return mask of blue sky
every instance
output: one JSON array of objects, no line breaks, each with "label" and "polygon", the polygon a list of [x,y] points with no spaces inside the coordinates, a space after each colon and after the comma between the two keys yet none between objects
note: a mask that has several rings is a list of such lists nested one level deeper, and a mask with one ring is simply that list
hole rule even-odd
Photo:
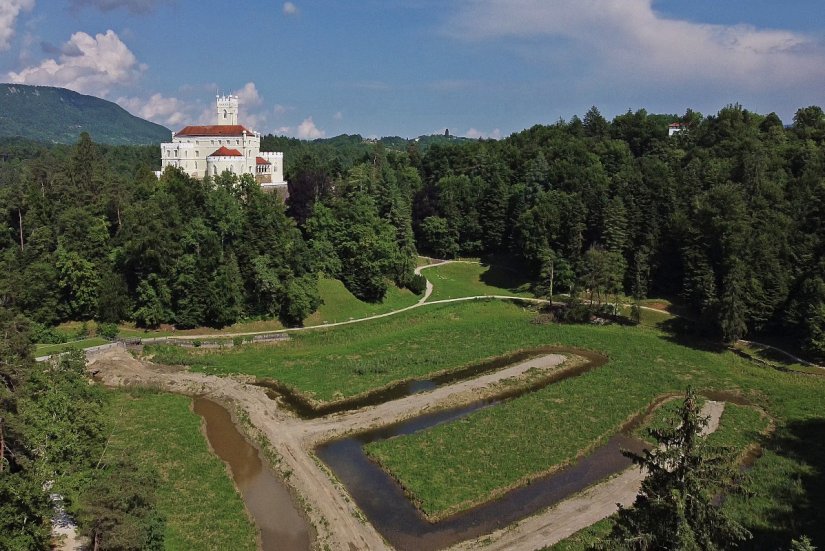
[{"label": "blue sky", "polygon": [[310,138],[357,132],[365,136],[399,135],[409,137],[449,130],[457,135],[500,137],[533,125],[584,114],[594,104],[608,117],[641,107],[656,113],[682,113],[689,107],[709,115],[733,101],[760,113],[776,112],[789,124],[797,107],[825,104],[825,1],[821,0],[372,0],[338,2],[314,0],[0,0],[0,81],[62,86],[115,101],[134,113],[177,130],[185,124],[211,122],[215,91],[238,93],[242,103],[241,122],[257,130]]}]

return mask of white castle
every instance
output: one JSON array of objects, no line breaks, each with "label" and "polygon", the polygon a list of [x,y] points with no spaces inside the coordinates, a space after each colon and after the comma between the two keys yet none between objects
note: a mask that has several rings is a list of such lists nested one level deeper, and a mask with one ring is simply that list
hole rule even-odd
[{"label": "white castle", "polygon": [[223,96],[219,95],[216,102],[217,114],[217,125],[187,126],[178,132],[172,132],[172,143],[161,143],[161,172],[168,166],[178,167],[194,178],[202,178],[206,176],[216,176],[226,171],[236,174],[252,174],[264,190],[276,191],[285,196],[287,192],[287,183],[283,178],[283,152],[260,152],[260,134],[249,130],[238,123],[238,95]]}]

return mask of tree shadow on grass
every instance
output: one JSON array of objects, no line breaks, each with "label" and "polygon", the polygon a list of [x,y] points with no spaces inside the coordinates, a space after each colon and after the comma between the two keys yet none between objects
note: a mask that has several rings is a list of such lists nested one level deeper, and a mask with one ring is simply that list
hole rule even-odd
[{"label": "tree shadow on grass", "polygon": [[760,514],[766,519],[765,526],[751,529],[754,538],[741,547],[748,549],[787,549],[791,540],[804,534],[810,537],[817,548],[825,548],[825,417],[791,422],[766,443],[766,449],[790,461],[777,478],[765,481],[759,480],[760,486],[753,490],[769,500],[769,508]]},{"label": "tree shadow on grass", "polygon": [[665,332],[664,339],[676,344],[691,348],[709,352],[721,353],[727,350],[726,346],[720,342],[712,339],[705,328],[698,322],[685,318],[675,317],[663,321],[656,324],[659,329]]},{"label": "tree shadow on grass", "polygon": [[488,268],[480,275],[480,280],[487,285],[500,288],[506,289],[512,292],[523,292],[530,291],[532,286],[532,282],[527,276],[527,271],[507,266],[509,265],[484,261],[481,265]]}]

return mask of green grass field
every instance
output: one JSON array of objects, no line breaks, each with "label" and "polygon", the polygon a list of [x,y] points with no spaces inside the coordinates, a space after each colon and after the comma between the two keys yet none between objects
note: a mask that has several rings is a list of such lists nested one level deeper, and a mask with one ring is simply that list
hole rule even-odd
[{"label": "green grass field", "polygon": [[106,456],[110,460],[118,456],[128,456],[140,463],[152,466],[159,474],[158,507],[166,517],[165,546],[169,551],[227,549],[256,550],[256,529],[246,515],[242,500],[235,490],[224,464],[211,453],[200,429],[201,418],[190,410],[191,398],[148,391],[112,392],[110,415],[113,425],[113,434]]},{"label": "green grass field", "polygon": [[488,266],[475,263],[456,262],[425,269],[421,273],[434,285],[434,291],[428,300],[431,301],[471,296],[498,295],[532,297],[530,290],[529,282],[521,277],[519,273],[502,266],[496,265]]},{"label": "green grass field", "polygon": [[319,282],[319,291],[324,304],[304,322],[306,326],[337,322],[366,317],[399,309],[415,304],[419,300],[419,296],[406,289],[401,289],[390,283],[384,301],[377,303],[369,303],[359,300],[346,289],[340,280],[322,278]]},{"label": "green grass field", "polygon": [[[486,337],[470,339],[474,344],[496,342],[500,334],[506,334],[511,346],[559,343],[603,351],[611,358],[607,366],[577,378],[567,380],[502,405],[475,413],[462,421],[370,445],[367,451],[393,473],[428,514],[436,516],[485,500],[497,492],[567,462],[601,442],[662,393],[683,391],[689,383],[701,389],[737,390],[786,423],[811,423],[823,417],[822,399],[825,383],[823,378],[786,374],[758,366],[729,352],[707,351],[675,342],[664,333],[647,328],[552,325],[538,327],[514,322],[521,315],[524,321],[530,316],[512,305],[487,306],[500,311],[485,322]],[[822,461],[825,451],[820,440],[807,449],[815,461]],[[462,332],[461,326],[454,326],[454,333]]]},{"label": "green grass field", "polygon": [[105,344],[110,341],[99,337],[93,337],[84,339],[57,344],[35,344],[34,355],[36,357],[60,353],[65,351],[82,349]]},{"label": "green grass field", "polygon": [[225,351],[192,351],[169,346],[147,347],[146,354],[155,354],[154,362],[191,365],[193,370],[219,374],[242,373],[279,380],[319,400],[328,400],[355,395],[405,379],[424,376],[440,371],[458,368],[477,361],[545,343],[546,330],[525,322],[533,315],[520,307],[492,300],[469,303],[427,306],[387,318],[336,328],[294,333],[291,340],[275,346],[252,345]]},{"label": "green grass field", "polygon": [[[807,434],[823,425],[825,378],[783,372],[759,365],[725,350],[705,349],[704,343],[681,342],[656,328],[611,326],[537,325],[529,323],[534,314],[515,304],[492,301],[428,306],[385,319],[340,328],[294,335],[294,340],[275,347],[252,346],[220,353],[173,350],[197,370],[219,373],[239,372],[278,379],[322,400],[355,394],[396,381],[459,366],[533,346],[559,344],[601,351],[609,356],[610,362],[602,368],[473,415],[464,420],[370,446],[369,451],[390,469],[429,514],[436,516],[487,499],[493,494],[565,463],[597,445],[663,393],[682,392],[688,384],[703,389],[739,391],[778,420],[777,438],[784,443],[781,451],[768,448],[754,470],[776,491],[763,503],[755,498],[739,507],[756,523],[786,506],[781,496],[804,494],[810,500],[825,499],[825,489],[812,473],[825,464],[825,447],[821,439]],[[815,524],[815,509],[795,506],[796,522]]]}]

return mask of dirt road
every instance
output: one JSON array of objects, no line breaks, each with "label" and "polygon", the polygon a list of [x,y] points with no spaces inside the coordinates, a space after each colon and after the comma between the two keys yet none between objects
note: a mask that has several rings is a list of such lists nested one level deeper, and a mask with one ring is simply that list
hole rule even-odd
[{"label": "dirt road", "polygon": [[281,458],[280,472],[290,473],[286,480],[308,506],[308,516],[318,532],[317,546],[343,550],[360,549],[380,550],[389,548],[382,538],[368,522],[363,521],[352,500],[315,459],[312,450],[317,443],[357,430],[393,423],[426,411],[466,404],[476,400],[490,387],[504,381],[522,378],[537,371],[563,369],[564,355],[550,354],[535,358],[474,379],[462,381],[426,392],[362,409],[311,420],[301,420],[279,407],[276,402],[267,397],[263,389],[238,379],[167,369],[138,360],[122,349],[112,349],[90,360],[89,367],[106,384],[112,386],[150,386],[177,393],[207,396],[224,404],[233,412],[239,408],[246,412],[251,422],[266,438],[272,448]]}]

